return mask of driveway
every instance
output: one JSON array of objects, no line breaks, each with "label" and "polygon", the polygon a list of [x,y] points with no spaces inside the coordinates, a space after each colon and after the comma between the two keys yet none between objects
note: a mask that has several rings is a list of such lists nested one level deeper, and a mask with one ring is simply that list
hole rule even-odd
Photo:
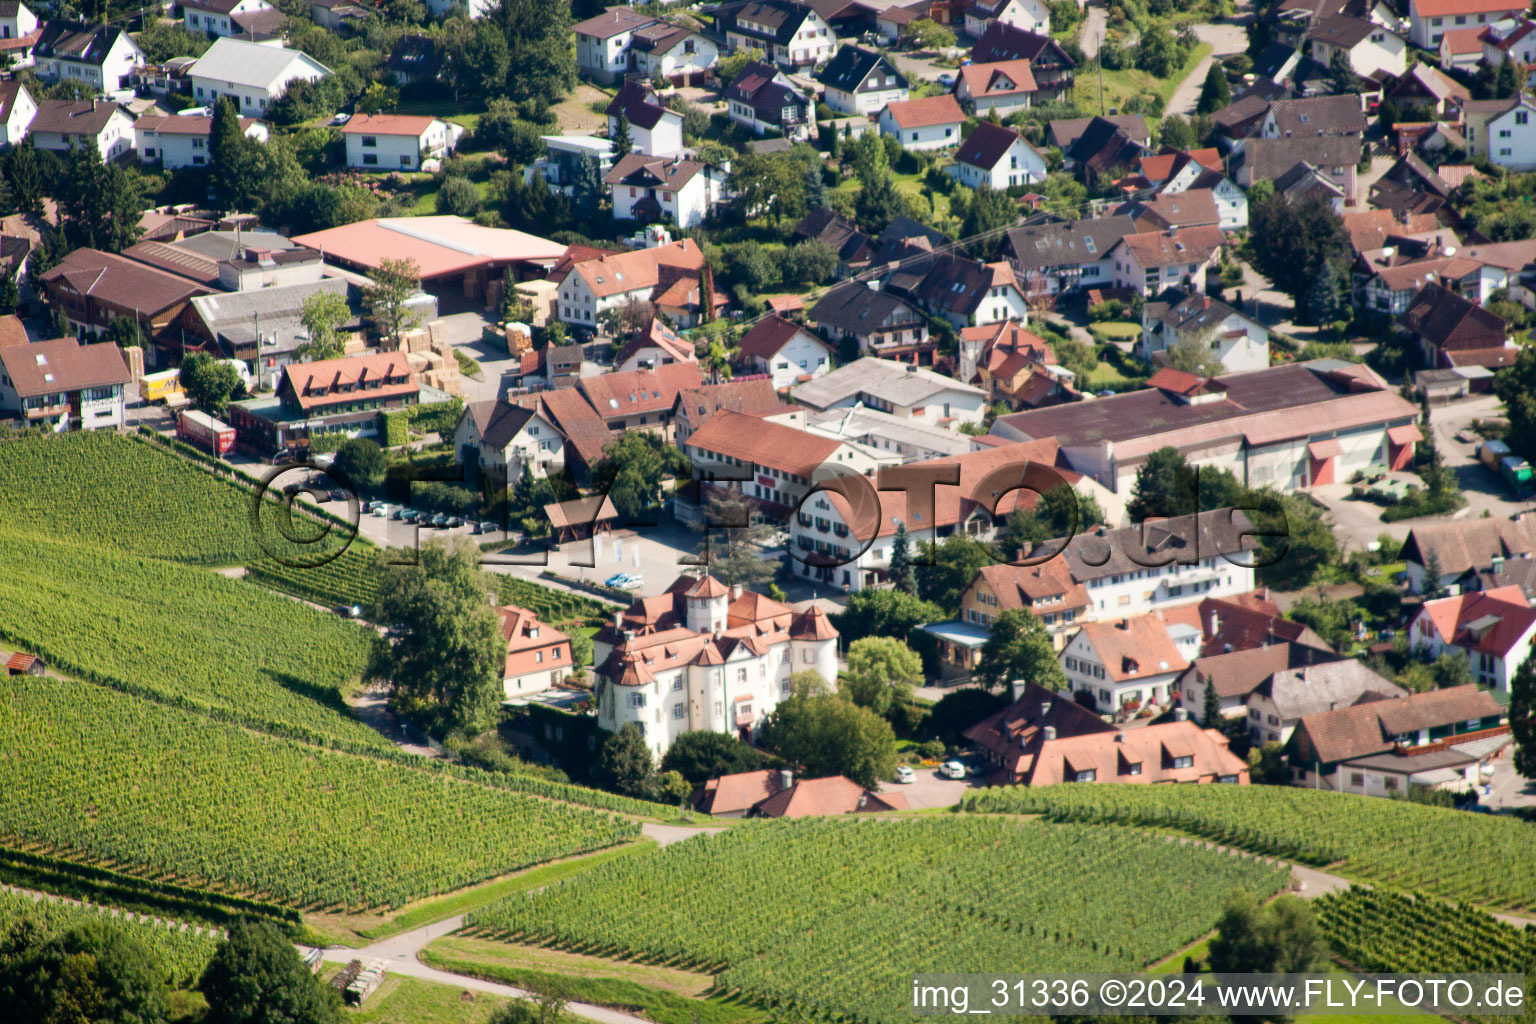
[{"label": "driveway", "polygon": [[1091,60],[1097,57],[1107,24],[1107,7],[1094,4],[1086,7],[1084,19],[1079,28],[1078,42],[1087,59]]},{"label": "driveway", "polygon": [[936,769],[915,767],[916,781],[909,784],[889,782],[881,784],[881,792],[892,792],[904,794],[911,809],[920,809],[951,807],[957,805],[969,790],[984,788],[981,779],[954,780],[940,777]]},{"label": "driveway", "polygon": [[1199,62],[1174,91],[1166,107],[1166,112],[1188,116],[1194,112],[1206,77],[1212,64],[1222,57],[1244,52],[1248,42],[1246,31],[1242,24],[1230,22],[1194,25],[1193,31],[1197,39],[1212,46],[1212,52]]}]

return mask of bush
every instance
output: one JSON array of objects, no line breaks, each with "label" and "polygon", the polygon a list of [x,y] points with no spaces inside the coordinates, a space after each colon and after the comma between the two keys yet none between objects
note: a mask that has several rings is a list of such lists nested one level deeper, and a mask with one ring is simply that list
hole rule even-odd
[{"label": "bush", "polygon": [[408,439],[408,433],[406,416],[404,412],[396,412],[390,413],[380,412],[378,430],[382,447],[394,447],[405,444]]},{"label": "bush", "polygon": [[919,745],[917,749],[920,756],[926,760],[936,760],[943,757],[947,746],[940,740],[934,739],[926,741]]},{"label": "bush", "polygon": [[437,214],[471,217],[481,209],[481,200],[475,185],[466,177],[455,175],[447,178],[436,196],[436,210]]}]

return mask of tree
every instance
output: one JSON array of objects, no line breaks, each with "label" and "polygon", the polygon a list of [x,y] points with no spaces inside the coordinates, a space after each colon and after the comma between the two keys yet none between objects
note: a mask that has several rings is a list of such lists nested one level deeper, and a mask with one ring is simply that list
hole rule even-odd
[{"label": "tree", "polygon": [[801,768],[810,778],[842,774],[863,787],[873,787],[894,773],[896,757],[895,736],[888,721],[868,709],[857,706],[834,694],[797,692],[779,703],[760,729],[759,742],[765,748]]},{"label": "tree", "polygon": [[756,154],[748,153],[736,158],[730,178],[738,211],[746,221],[761,218],[774,225],[801,220],[807,211],[804,170],[799,160],[791,153]]},{"label": "tree", "polygon": [[633,151],[631,124],[624,109],[620,109],[616,119],[614,136],[611,142],[615,164]]},{"label": "tree", "polygon": [[16,273],[0,270],[0,315],[15,314],[20,302],[19,290]]},{"label": "tree", "polygon": [[951,691],[939,700],[923,723],[923,733],[934,737],[950,745],[958,745],[962,732],[1009,705],[1012,700],[1009,696],[974,687],[967,687]]},{"label": "tree", "polygon": [[1004,686],[1015,680],[1036,684],[1051,690],[1061,690],[1067,688],[1067,681],[1057,660],[1050,635],[1039,621],[1028,609],[1003,609],[991,625],[988,640],[983,646],[976,674],[977,679],[990,688]]},{"label": "tree", "polygon": [[1528,656],[1511,681],[1509,713],[1509,721],[1515,745],[1513,765],[1518,773],[1528,779],[1536,779],[1536,658]]},{"label": "tree", "polygon": [[142,340],[139,322],[134,316],[117,316],[112,319],[103,335],[103,340],[117,345],[121,348],[142,345]]},{"label": "tree", "polygon": [[889,565],[889,573],[895,588],[909,594],[915,592],[915,580],[911,560],[909,537],[904,522],[899,521],[894,535]]},{"label": "tree", "polygon": [[1208,678],[1206,679],[1200,724],[1206,728],[1220,728],[1226,723],[1220,708],[1220,699],[1212,679]]},{"label": "tree", "polygon": [[829,281],[837,271],[838,255],[826,242],[817,239],[807,239],[790,247],[786,253],[784,277],[806,286],[814,287]]},{"label": "tree", "polygon": [[240,918],[230,926],[228,940],[220,944],[204,972],[198,987],[208,1001],[207,1024],[333,1024],[341,1017],[341,1001],[337,994],[307,969],[290,940],[275,923]]},{"label": "tree", "polygon": [[1190,122],[1176,114],[1169,114],[1163,119],[1159,129],[1159,145],[1188,151],[1196,147],[1197,140],[1195,131]]},{"label": "tree", "polygon": [[923,51],[946,51],[956,45],[956,37],[954,31],[931,18],[918,18],[910,24],[907,31],[907,38],[915,49]]},{"label": "tree", "polygon": [[306,329],[308,340],[296,348],[294,355],[298,361],[317,361],[338,358],[344,354],[343,344],[336,329],[350,318],[351,312],[344,297],[334,292],[325,291],[315,293],[306,298],[301,309],[301,323]]},{"label": "tree", "polygon": [[599,775],[606,785],[622,793],[644,796],[654,769],[652,754],[637,723],[629,722],[605,740],[600,750],[598,767]]},{"label": "tree", "polygon": [[578,162],[573,176],[571,202],[574,213],[584,221],[589,222],[600,214],[606,197],[606,191],[596,161],[583,159]]},{"label": "tree", "polygon": [[1136,47],[1135,66],[1159,78],[1168,78],[1183,66],[1186,55],[1183,47],[1163,25],[1154,22],[1143,33]]},{"label": "tree", "polygon": [[398,709],[427,721],[439,735],[479,735],[494,724],[503,693],[502,682],[506,652],[500,619],[493,606],[494,588],[479,567],[479,549],[465,537],[434,541],[420,547],[416,564],[387,566],[378,604],[378,620],[388,626],[387,634],[377,639],[368,674],[392,682]]},{"label": "tree", "polygon": [[47,1022],[88,1022],[92,1024],[155,1024],[169,1017],[168,994],[163,967],[140,941],[118,925],[102,917],[47,939],[30,923],[17,923],[8,932],[0,931],[0,1001],[8,1020]]},{"label": "tree", "polygon": [[[979,259],[990,260],[995,256],[1001,244],[1004,229],[1018,222],[1018,206],[1006,191],[993,190],[989,185],[983,184],[975,190],[967,209],[962,228],[963,237],[974,240],[969,243],[972,254]],[[981,239],[975,237],[984,234],[989,237]]]},{"label": "tree", "polygon": [[1185,335],[1166,349],[1165,355],[1168,366],[1175,369],[1205,377],[1213,377],[1221,375],[1224,371],[1219,355],[1211,349],[1209,341],[1210,333]]},{"label": "tree", "polygon": [[1175,448],[1167,446],[1152,451],[1137,473],[1126,510],[1132,523],[1140,523],[1152,518],[1185,515],[1195,511],[1185,480],[1190,471],[1186,460]]},{"label": "tree", "polygon": [[862,183],[855,204],[855,212],[858,223],[868,231],[877,234],[884,231],[896,218],[905,215],[907,208],[905,200],[896,189],[891,175],[888,170],[872,181]]},{"label": "tree", "polygon": [[698,785],[711,778],[761,769],[767,763],[762,753],[729,734],[707,730],[700,730],[681,734],[669,746],[660,766],[662,772],[676,771],[691,784]]},{"label": "tree", "polygon": [[1304,313],[1308,322],[1315,325],[1326,325],[1340,319],[1347,313],[1348,304],[1342,293],[1343,283],[1337,260],[1325,260],[1319,268],[1318,275],[1306,292],[1304,299]]},{"label": "tree", "polygon": [[244,383],[233,366],[205,352],[192,353],[182,362],[179,375],[180,384],[190,402],[199,409],[214,416],[222,416],[230,401],[244,394]]},{"label": "tree", "polygon": [[865,636],[888,636],[905,640],[918,625],[946,618],[946,611],[937,605],[901,591],[888,589],[864,589],[851,594],[843,611],[833,617],[834,624],[845,641],[850,644]]},{"label": "tree", "polygon": [[51,184],[44,172],[43,159],[30,140],[20,145],[14,146],[6,153],[4,162],[5,176],[12,192],[13,200],[19,212],[40,215],[43,210],[42,202]]},{"label": "tree", "polygon": [[354,438],[341,443],[335,451],[332,469],[343,475],[356,488],[372,491],[383,481],[389,462],[380,446],[372,440],[364,438]]},{"label": "tree", "polygon": [[364,289],[364,298],[380,331],[384,336],[394,338],[415,327],[419,321],[419,314],[409,306],[409,301],[419,288],[420,270],[414,259],[396,259],[384,257],[379,268],[370,273],[371,285]]},{"label": "tree", "polygon": [[250,210],[255,208],[264,192],[257,142],[244,135],[234,103],[227,96],[220,98],[215,106],[209,139],[210,183],[224,208],[232,210]]},{"label": "tree", "polygon": [[1044,491],[1031,509],[1021,506],[1008,515],[1003,528],[994,539],[994,552],[1000,561],[1019,561],[1019,552],[1029,550],[1045,542],[1069,537],[1105,521],[1103,511],[1092,494],[1079,492],[1069,484],[1063,483]]},{"label": "tree", "polygon": [[57,188],[58,214],[65,236],[73,247],[90,247],[117,253],[137,242],[142,232],[141,223],[142,205],[138,178],[134,172],[116,164],[106,165],[95,145],[80,145],[72,148],[66,160],[64,175]]},{"label": "tree", "polygon": [[1217,935],[1211,940],[1209,963],[1213,973],[1306,973],[1325,961],[1327,948],[1310,907],[1298,897],[1284,894],[1263,909],[1247,891],[1237,891],[1229,896],[1217,925]]},{"label": "tree", "polygon": [[902,641],[887,637],[866,637],[854,642],[848,649],[846,669],[841,678],[840,691],[852,702],[883,716],[889,715],[893,708],[910,702],[914,687],[923,680],[921,659]]},{"label": "tree", "polygon": [[558,1024],[567,1017],[564,1010],[566,999],[560,994],[543,993],[538,995],[532,1000],[514,999],[492,1015],[488,1024]]},{"label": "tree", "polygon": [[1343,261],[1349,252],[1349,239],[1341,218],[1328,201],[1319,194],[1309,194],[1297,199],[1277,192],[1258,204],[1250,202],[1250,232],[1255,266],[1280,290],[1298,300],[1309,291],[1325,263]]},{"label": "tree", "polygon": [[988,546],[956,532],[937,545],[927,542],[920,543],[921,558],[916,568],[917,595],[952,614],[958,613],[961,596],[983,566],[995,564]]},{"label": "tree", "polygon": [[1197,105],[1197,114],[1209,114],[1226,106],[1231,102],[1230,88],[1225,74],[1220,62],[1213,61],[1205,78]]},{"label": "tree", "polygon": [[[456,175],[445,179],[435,199],[435,210],[438,214],[471,217],[481,209],[480,195],[473,182],[462,176]],[[583,166],[590,162],[582,161]]]},{"label": "tree", "polygon": [[571,8],[568,0],[499,0],[483,16],[499,29],[507,44],[509,57],[506,91],[513,100],[524,101],[539,97],[554,104],[576,85],[575,50],[570,45]]},{"label": "tree", "polygon": [[1494,391],[1503,404],[1509,424],[1505,439],[1513,451],[1530,460],[1536,460],[1536,345],[1521,345],[1513,365],[1496,372],[1494,380]]},{"label": "tree", "polygon": [[630,431],[604,446],[604,456],[592,470],[592,483],[595,493],[606,493],[620,513],[628,519],[636,520],[651,514],[662,506],[664,476],[688,474],[692,466],[684,454],[657,434],[649,432]]}]

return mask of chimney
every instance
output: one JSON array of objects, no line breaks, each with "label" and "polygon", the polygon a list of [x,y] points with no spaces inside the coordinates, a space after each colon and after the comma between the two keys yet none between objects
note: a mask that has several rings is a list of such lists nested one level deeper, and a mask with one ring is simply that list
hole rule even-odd
[{"label": "chimney", "polygon": [[785,769],[780,771],[780,779],[781,789],[785,790],[793,788],[794,782],[793,770]]},{"label": "chimney", "polygon": [[1128,624],[1128,619],[1124,618],[1116,621],[1114,628],[1124,631],[1128,631],[1129,627]]},{"label": "chimney", "polygon": [[1188,711],[1182,707],[1176,707],[1173,712],[1175,722],[1184,722],[1188,721]]},{"label": "chimney", "polygon": [[1011,699],[1015,702],[1021,699],[1024,691],[1024,682],[1021,680],[1015,680],[1010,683]]},{"label": "chimney", "polygon": [[616,631],[622,630],[622,620],[623,612],[622,610],[614,612],[613,626]]},{"label": "chimney", "polygon": [[1491,573],[1496,576],[1503,573],[1505,562],[1505,557],[1501,554],[1494,554],[1491,560]]},{"label": "chimney", "polygon": [[1057,737],[1057,731],[1055,726],[1048,725],[1043,727],[1043,736],[1045,741],[1054,741]]},{"label": "chimney", "polygon": [[742,596],[743,590],[742,585],[733,585],[730,590],[732,600],[738,599]]},{"label": "chimney", "polygon": [[1119,743],[1124,743],[1124,732],[1116,730],[1114,737],[1114,742]]},{"label": "chimney", "polygon": [[1032,543],[1026,541],[1023,546],[1016,549],[1016,561],[1021,562],[1027,559],[1032,549]]},{"label": "chimney", "polygon": [[1048,700],[1040,702],[1039,712],[1042,717],[1049,714],[1053,705],[1053,701]]},{"label": "chimney", "polygon": [[1219,630],[1220,619],[1214,607],[1208,615],[1208,629],[1207,636],[1213,638],[1218,634]]},{"label": "chimney", "polygon": [[868,794],[861,794],[858,800],[857,810],[863,810],[866,808],[868,801]]}]

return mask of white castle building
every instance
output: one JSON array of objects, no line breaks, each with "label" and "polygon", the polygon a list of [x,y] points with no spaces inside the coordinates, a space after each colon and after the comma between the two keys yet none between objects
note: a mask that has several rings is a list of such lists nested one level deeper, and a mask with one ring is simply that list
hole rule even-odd
[{"label": "white castle building", "polygon": [[761,594],[725,586],[713,577],[684,574],[660,595],[639,599],[594,637],[595,690],[600,727],[615,732],[632,722],[638,725],[658,760],[678,735],[703,730],[731,733],[750,741],[764,720],[791,691],[790,676],[813,669],[829,682],[836,678],[836,632],[825,613],[814,607],[799,613]]}]

